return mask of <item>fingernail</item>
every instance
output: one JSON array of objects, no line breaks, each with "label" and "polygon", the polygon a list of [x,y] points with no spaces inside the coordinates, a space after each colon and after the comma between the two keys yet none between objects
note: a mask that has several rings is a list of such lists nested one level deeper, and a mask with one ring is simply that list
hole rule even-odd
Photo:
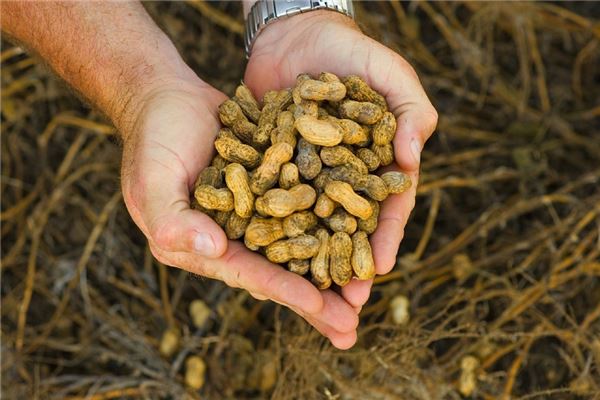
[{"label": "fingernail", "polygon": [[213,256],[216,250],[214,242],[212,238],[209,234],[205,233],[198,233],[194,240],[194,250],[198,253],[204,256]]},{"label": "fingernail", "polygon": [[410,147],[413,157],[417,164],[419,164],[420,163],[421,149],[419,142],[415,139],[413,138],[410,143]]}]

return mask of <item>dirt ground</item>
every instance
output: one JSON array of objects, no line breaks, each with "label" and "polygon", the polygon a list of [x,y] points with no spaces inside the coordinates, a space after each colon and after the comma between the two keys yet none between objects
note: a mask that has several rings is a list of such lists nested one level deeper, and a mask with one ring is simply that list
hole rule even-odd
[{"label": "dirt ground", "polygon": [[[272,303],[256,301],[244,292],[161,265],[152,259],[144,239],[127,214],[119,190],[120,147],[113,128],[96,112],[89,110],[29,55],[5,41],[2,48],[1,206],[2,272],[2,399],[113,399],[117,398],[208,399],[591,399],[600,397],[600,3],[489,3],[467,2],[406,3],[356,2],[358,20],[365,31],[400,53],[414,65],[440,115],[438,131],[425,148],[416,208],[408,225],[394,272],[377,279],[370,301],[362,310],[358,344],[349,351],[337,351],[294,314]],[[146,5],[199,76],[230,95],[244,73],[240,3],[173,3],[150,3]],[[207,365],[205,385],[198,393],[185,388],[185,359],[190,355],[200,355]],[[181,333],[180,349],[168,359],[158,353],[162,335],[171,326]],[[210,320],[200,328],[194,327],[188,312],[190,301],[202,298],[211,308]],[[408,297],[410,321],[396,325],[389,311],[390,301],[399,294]]]}]

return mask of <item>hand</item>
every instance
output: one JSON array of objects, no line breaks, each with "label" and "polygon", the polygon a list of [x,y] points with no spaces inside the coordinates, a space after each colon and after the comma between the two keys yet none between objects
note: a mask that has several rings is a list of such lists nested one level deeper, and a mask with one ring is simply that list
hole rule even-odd
[{"label": "hand", "polygon": [[269,299],[287,306],[302,316],[340,348],[347,348],[356,342],[355,329],[359,322],[355,311],[341,299],[331,292],[320,292],[306,279],[269,262],[262,256],[247,249],[239,241],[228,241],[223,231],[211,218],[190,208],[189,193],[199,172],[210,163],[213,155],[213,142],[220,125],[216,109],[226,96],[195,77],[184,80],[162,80],[159,86],[146,92],[130,119],[132,123],[124,131],[124,146],[122,176],[123,193],[128,210],[136,223],[147,237],[153,255],[165,264],[179,267],[196,274],[224,281],[227,285],[246,289],[256,298]]},{"label": "hand", "polygon": [[[383,202],[379,218],[379,224],[371,239],[377,274],[387,274],[395,264],[397,251],[409,216],[415,204],[416,189],[421,150],[425,142],[433,132],[437,123],[437,114],[426,95],[413,68],[396,53],[361,33],[350,18],[331,11],[314,11],[278,21],[267,27],[258,37],[254,45],[245,76],[245,82],[259,98],[269,89],[293,86],[297,75],[305,72],[315,75],[325,71],[344,76],[353,74],[361,76],[373,88],[386,97],[391,111],[396,116],[398,126],[394,142],[396,165],[391,169],[399,169],[411,175],[413,184],[410,190],[402,194],[391,196]],[[359,310],[368,298],[372,281],[353,281],[342,289],[341,294],[348,304]]]}]

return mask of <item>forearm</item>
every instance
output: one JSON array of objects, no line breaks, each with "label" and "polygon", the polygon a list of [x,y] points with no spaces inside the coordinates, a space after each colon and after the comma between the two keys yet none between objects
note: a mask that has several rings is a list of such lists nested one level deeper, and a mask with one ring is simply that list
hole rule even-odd
[{"label": "forearm", "polygon": [[2,29],[7,35],[38,55],[64,80],[92,104],[111,118],[119,130],[129,123],[128,119],[134,114],[131,110],[146,91],[166,80],[189,74],[189,70],[181,60],[175,48],[163,32],[157,27],[139,2],[42,2],[12,1],[3,3]]}]

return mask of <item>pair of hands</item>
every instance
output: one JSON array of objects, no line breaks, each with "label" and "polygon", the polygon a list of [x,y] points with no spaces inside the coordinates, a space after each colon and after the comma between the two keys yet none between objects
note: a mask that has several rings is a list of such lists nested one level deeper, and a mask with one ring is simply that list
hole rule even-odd
[{"label": "pair of hands", "polygon": [[[130,117],[132,122],[123,134],[124,144],[122,183],[126,205],[135,222],[147,237],[152,253],[159,261],[203,276],[223,280],[228,286],[246,289],[257,299],[269,299],[288,307],[300,315],[340,349],[350,348],[355,342],[359,311],[369,297],[372,281],[354,280],[338,293],[331,290],[319,291],[306,279],[269,262],[263,257],[246,249],[242,243],[228,240],[219,226],[207,216],[190,208],[189,193],[199,172],[210,163],[213,155],[213,142],[220,125],[216,108],[227,96],[203,82],[185,66],[184,73],[158,80],[145,93]],[[396,53],[361,33],[351,19],[331,11],[317,11],[274,22],[257,37],[243,80],[259,99],[268,90],[292,86],[298,74],[305,72],[316,74],[326,70],[341,76],[355,74],[365,78],[368,84],[386,97],[391,110],[398,119],[398,128],[394,144],[397,168],[410,174],[414,184],[408,192],[390,197],[382,204],[378,229],[371,237],[377,274],[385,274],[392,269],[407,220],[414,206],[420,154],[423,144],[434,131],[437,121],[437,114],[420,85],[417,75],[408,63]]]}]

